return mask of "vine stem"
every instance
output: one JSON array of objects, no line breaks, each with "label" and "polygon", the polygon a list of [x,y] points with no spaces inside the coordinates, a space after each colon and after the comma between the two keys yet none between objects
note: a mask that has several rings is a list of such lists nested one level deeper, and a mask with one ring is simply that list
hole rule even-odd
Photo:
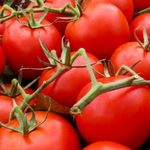
[{"label": "vine stem", "polygon": [[[41,8],[28,8],[24,9],[25,14],[26,13],[31,13],[29,12],[33,11],[33,13],[39,12],[43,12],[48,9],[48,12],[50,12],[54,13],[67,15],[72,16],[77,16],[77,18],[80,17],[80,14],[78,10],[71,5],[71,3],[67,3],[64,7],[60,8],[55,9],[57,8],[46,7],[45,5]],[[3,22],[9,19],[10,19],[15,16],[23,14],[24,13],[20,10],[17,10],[17,11],[12,8],[6,4],[4,5],[3,6],[0,12],[1,19],[0,17],[0,22]],[[4,11],[6,10],[10,10],[11,12],[11,14],[7,16],[4,15]],[[66,8],[70,8],[71,9],[66,9]]]},{"label": "vine stem", "polygon": [[[100,83],[102,82],[97,82],[91,65],[86,54],[86,53],[85,49],[81,48],[71,57],[70,64],[72,65],[76,58],[80,55],[83,57],[91,79],[92,85],[92,87],[90,91],[73,106],[70,110],[70,114],[74,115],[77,114],[81,114],[82,110],[90,103],[99,95],[103,93],[121,88],[130,86],[145,85],[150,85],[150,81],[145,80],[128,67],[124,65],[120,68],[116,75],[118,75],[122,70],[126,70],[132,74],[133,76],[130,77],[122,80],[110,83],[104,84]],[[66,66],[61,66],[59,62],[60,61],[55,61],[58,68],[57,67],[57,72],[51,78],[46,81],[44,81],[42,85],[32,94],[30,95],[25,93],[19,84],[18,88],[21,94],[23,94],[24,100],[20,107],[20,108],[23,112],[27,106],[32,99],[34,98],[35,94],[40,92],[50,83],[66,70],[69,69],[64,67]],[[53,55],[54,59],[58,59],[56,55],[56,51],[53,51]],[[13,116],[13,112],[11,115]]]},{"label": "vine stem", "polygon": [[129,72],[133,74],[134,75],[130,77],[122,80],[110,83],[104,84],[103,84],[100,82],[95,83],[87,94],[83,97],[75,104],[73,106],[70,110],[70,114],[72,115],[81,114],[83,109],[90,103],[98,96],[103,93],[114,90],[121,88],[130,86],[145,85],[150,85],[150,81],[145,80],[137,74],[131,69],[128,67],[124,65],[119,69],[118,73],[117,71],[117,75],[123,70],[127,70]]},{"label": "vine stem", "polygon": [[137,12],[137,15],[140,15],[144,13],[149,13],[150,11],[150,7],[147,8]]},{"label": "vine stem", "polygon": [[[40,93],[45,87],[53,81],[61,74],[66,70],[67,70],[67,68],[61,67],[60,63],[56,61],[57,67],[57,71],[51,78],[46,81],[44,81],[42,85],[32,94],[30,95],[25,93],[20,85],[19,84],[18,88],[21,94],[22,92],[24,99],[24,100],[21,105],[20,107],[22,111],[24,111],[27,105],[25,104],[29,104],[29,103],[34,97],[36,93]],[[76,58],[80,55],[82,55],[86,63],[86,65],[88,69],[91,79],[93,85],[95,85],[97,82],[93,71],[90,63],[86,54],[85,50],[82,48],[78,50],[71,58],[71,65],[72,65]],[[55,60],[56,58],[56,54],[54,50],[53,53]]]}]

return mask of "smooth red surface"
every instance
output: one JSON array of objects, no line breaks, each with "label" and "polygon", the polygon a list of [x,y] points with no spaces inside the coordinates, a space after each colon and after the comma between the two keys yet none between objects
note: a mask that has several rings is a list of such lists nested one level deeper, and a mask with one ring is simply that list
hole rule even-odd
[{"label": "smooth red surface", "polygon": [[87,6],[81,17],[77,20],[68,24],[65,31],[65,39],[69,40],[71,49],[72,51],[76,51],[80,48],[84,48],[86,51],[91,53],[100,59],[109,59],[114,50],[119,46],[129,41],[130,35],[129,26],[127,20],[121,10],[119,9],[115,6],[114,5],[107,2],[98,2]]},{"label": "smooth red surface", "polygon": [[[45,27],[35,28],[33,29],[23,25],[17,21],[16,21],[7,28],[3,34],[2,40],[1,44],[6,56],[7,63],[10,68],[14,73],[18,75],[22,65],[23,65],[23,68],[44,68],[45,66],[39,61],[37,57],[39,57],[42,61],[49,62],[44,53],[39,41],[39,37],[41,38],[40,39],[46,46],[49,51],[54,50],[56,50],[58,57],[61,55],[61,50],[62,52],[61,45],[61,41],[62,37],[58,31],[53,25]],[[33,70],[29,69],[26,69],[22,71],[23,77],[25,79],[31,80],[36,78],[40,75],[42,71]],[[20,21],[27,23],[27,22],[26,18],[20,18]],[[42,24],[48,24],[50,23],[46,20],[42,20]]]},{"label": "smooth red surface", "polygon": [[[49,113],[45,122],[27,135],[25,136],[24,136],[20,133],[7,129],[2,127],[0,130],[0,149],[7,150],[50,150],[48,149],[55,150],[79,150],[81,149],[79,139],[77,134],[72,125],[59,115],[53,113]],[[43,111],[37,111],[35,112],[36,118],[36,123],[40,122],[41,121],[45,118],[47,112]],[[16,127],[19,127],[18,122],[16,119],[8,123],[8,125]],[[31,118],[31,113],[28,114],[28,119]]]},{"label": "smooth red surface", "polygon": [[[150,103],[149,98],[150,100],[150,90],[148,86],[136,86],[132,87],[128,87],[119,89],[104,93],[95,98],[90,104],[85,107],[80,115],[75,115],[75,120],[79,131],[85,140],[89,143],[91,143],[104,140],[116,142],[127,146],[133,149],[137,149],[148,139],[150,131]],[[129,76],[112,76],[114,77],[104,78],[98,79],[98,81],[104,83],[104,84],[121,80],[126,78]],[[85,86],[79,94],[77,101],[81,99],[91,88],[91,82],[86,86]]]}]

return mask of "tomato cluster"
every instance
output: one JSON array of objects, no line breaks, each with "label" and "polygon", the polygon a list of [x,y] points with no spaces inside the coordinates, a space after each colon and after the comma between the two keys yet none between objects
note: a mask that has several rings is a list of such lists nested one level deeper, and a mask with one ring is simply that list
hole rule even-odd
[{"label": "tomato cluster", "polygon": [[[150,73],[150,45],[149,41],[150,31],[149,27],[150,25],[150,13],[142,10],[146,8],[150,7],[150,0],[145,0],[141,1],[137,0],[126,0],[122,1],[116,0],[40,0],[32,2],[25,8],[19,8],[16,10],[7,5],[0,6],[0,21],[6,19],[0,23],[0,33],[1,37],[0,46],[0,128],[0,149],[5,150],[9,149],[20,150],[34,149],[38,150],[71,150],[135,150],[139,148],[144,150],[148,150],[149,146],[150,128],[150,91],[149,87]],[[14,87],[6,77],[6,67],[8,67],[18,81]],[[85,98],[86,99],[84,107],[80,105],[78,108],[82,111],[77,111],[75,115],[71,113],[73,108]],[[98,90],[94,90],[96,83],[101,83],[102,91]],[[36,93],[44,94],[43,99],[37,100]],[[122,66],[128,67],[128,73],[124,70],[118,73]],[[128,81],[127,85],[120,86],[121,81]],[[34,80],[34,84],[30,88],[24,85],[30,85]],[[15,94],[12,94],[12,89],[16,89]],[[130,82],[133,76],[135,83]],[[20,78],[24,83],[20,86]],[[49,108],[53,112],[46,112]],[[5,1],[8,5],[11,2]],[[3,11],[4,7],[7,10]],[[4,82],[2,76],[5,78]]]}]

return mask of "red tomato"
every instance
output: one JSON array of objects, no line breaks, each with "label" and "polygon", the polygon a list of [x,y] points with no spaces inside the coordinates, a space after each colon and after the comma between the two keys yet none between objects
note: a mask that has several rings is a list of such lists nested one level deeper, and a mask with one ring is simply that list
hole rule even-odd
[{"label": "red tomato", "polygon": [[[83,137],[88,143],[92,143],[97,141],[101,141],[103,140],[116,142],[127,146],[131,148],[131,149],[135,149],[139,147],[146,141],[149,136],[150,130],[150,90],[148,86],[137,86],[133,87],[127,87],[119,89],[104,93],[95,98],[90,104],[86,106],[80,115],[75,115],[75,120],[79,131]],[[129,76],[112,76],[114,77],[104,78],[98,79],[98,82],[101,82],[105,84],[127,78]],[[91,83],[90,83],[84,87],[78,96],[77,101],[81,99],[91,88]]]},{"label": "red tomato", "polygon": [[[133,19],[130,24],[130,31],[131,35],[130,37],[130,41],[137,41],[135,37],[134,32],[136,33],[136,35],[141,42],[144,42],[143,35],[143,27],[145,27],[146,31],[148,36],[150,36],[150,27],[149,29],[150,23],[150,13],[144,13],[146,14],[142,14]],[[137,29],[136,32],[135,31],[135,29]]]},{"label": "red tomato", "polygon": [[[50,150],[48,149],[55,150],[79,150],[81,149],[79,139],[77,134],[73,127],[65,119],[60,116],[56,114],[52,113],[49,112],[48,116],[45,122],[34,130],[30,132],[27,136],[24,136],[20,133],[13,131],[10,130],[3,127],[0,130],[0,149],[7,150]],[[41,121],[45,118],[46,112],[44,111],[37,111],[35,112],[36,118],[36,122],[40,122]],[[8,125],[18,127],[18,122],[16,119],[8,123]],[[29,113],[28,113],[28,119],[33,114]]]},{"label": "red tomato", "polygon": [[[3,33],[5,29],[8,25],[12,23],[16,20],[15,17],[12,18],[6,21],[1,24],[0,25],[0,35],[3,35]],[[10,15],[12,13],[8,10],[6,10],[5,13],[6,15]],[[0,8],[0,12],[2,8],[2,7],[1,5]]]},{"label": "red tomato", "polygon": [[136,73],[140,73],[138,74],[145,79],[150,80],[150,71],[149,73],[150,67],[150,61],[149,56],[150,58],[150,52],[148,50],[144,50],[144,48],[137,42],[129,42],[122,45],[115,50],[110,59],[114,67],[115,72],[117,72],[119,68],[123,65],[125,65],[129,67],[134,64],[138,61],[141,60],[133,69]]},{"label": "red tomato", "polygon": [[[52,25],[51,26],[43,27],[32,29],[19,23],[20,22],[16,21],[14,23],[7,27],[3,34],[2,41],[1,45],[6,55],[7,64],[14,73],[18,75],[22,64],[24,68],[41,68],[46,67],[38,60],[37,56],[43,61],[49,62],[45,55],[39,41],[39,40],[38,36],[40,32],[40,38],[44,43],[47,47],[49,51],[54,50],[56,50],[58,57],[60,56],[61,52],[61,36],[57,29]],[[33,70],[29,69],[25,69],[27,70],[23,70],[23,78],[31,80],[37,77],[41,74],[42,71]],[[42,24],[49,24],[48,20],[44,20],[43,19]],[[21,18],[20,21],[24,22],[28,23],[27,22],[26,18]],[[15,34],[15,39],[14,37]]]},{"label": "red tomato", "polygon": [[1,74],[4,69],[6,64],[6,58],[3,50],[1,46],[0,47],[0,72]]},{"label": "red tomato", "polygon": [[[68,107],[72,107],[76,100],[77,96],[82,88],[88,83],[91,81],[87,68],[73,68],[64,72],[46,87],[42,90],[42,93],[49,96],[53,99],[60,104]],[[42,83],[53,76],[56,72],[57,70],[57,66],[56,68],[49,70],[47,70],[42,73],[38,82],[38,87],[41,86]],[[74,66],[78,66],[85,65],[85,62],[82,56],[78,56],[75,60],[73,64]],[[88,58],[91,64],[99,61],[95,56],[89,53],[87,53]],[[103,65],[101,64],[96,64],[98,65],[93,65],[92,67],[99,72],[103,73]],[[95,74],[96,78],[100,78],[101,77],[97,74]],[[76,52],[72,52],[71,55],[72,55]]]},{"label": "red tomato", "polygon": [[[12,99],[14,99],[17,104],[17,105],[21,105],[22,101],[20,100],[23,100],[23,96],[21,94],[17,96],[12,98],[13,97],[10,97],[0,94],[0,113],[1,111],[0,116],[0,122],[4,123],[4,124],[8,123],[9,118],[10,114],[10,110],[11,111],[13,107],[13,103]],[[28,94],[32,94],[34,91],[28,88],[29,89],[27,89],[24,91]],[[5,84],[6,88],[10,90],[11,84]],[[36,101],[34,98],[30,103],[30,104],[35,103],[36,103]],[[4,92],[3,91],[0,87],[0,92]]]},{"label": "red tomato", "polygon": [[133,0],[135,11],[139,11],[144,9],[150,7],[150,1],[148,0],[141,0],[143,1],[139,0]]},{"label": "red tomato", "polygon": [[[75,7],[75,3],[74,0],[48,0],[44,3],[47,7],[56,8],[62,8],[66,5],[64,4],[71,3],[73,7]],[[61,34],[62,35],[64,35],[64,32],[66,27],[68,23],[67,20],[65,23],[65,20],[61,20],[60,22],[60,20],[58,21],[53,24],[58,30]],[[54,22],[57,18],[58,17],[68,17],[70,16],[60,14],[52,13],[48,13],[45,18],[47,20],[50,22]],[[41,16],[43,12],[41,13],[35,13],[34,15],[35,17],[39,17]],[[30,7],[34,6],[34,4],[32,1],[28,6],[29,9]]]},{"label": "red tomato", "polygon": [[84,148],[83,150],[131,150],[131,149],[121,144],[110,141],[100,141],[93,143]]},{"label": "red tomato", "polygon": [[68,24],[65,31],[65,38],[69,40],[71,49],[73,51],[77,51],[80,47],[85,48],[86,51],[91,53],[93,54],[100,59],[108,59],[116,48],[122,44],[128,42],[130,37],[129,25],[125,17],[121,11],[115,6],[112,4],[105,2],[98,2],[87,6],[81,17],[77,20]]},{"label": "red tomato", "polygon": [[[87,0],[87,5],[97,2],[104,1],[105,2],[109,2],[115,5],[116,6],[123,12],[127,19],[129,23],[130,23],[133,17],[134,13],[134,8],[133,1],[131,0],[120,1],[116,0]],[[86,0],[84,0],[82,4],[82,8],[84,4],[84,2]]]}]

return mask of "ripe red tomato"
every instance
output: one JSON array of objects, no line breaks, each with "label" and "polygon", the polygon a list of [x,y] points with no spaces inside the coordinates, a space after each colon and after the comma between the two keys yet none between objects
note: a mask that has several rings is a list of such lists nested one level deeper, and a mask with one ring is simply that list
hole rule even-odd
[{"label": "ripe red tomato", "polygon": [[[80,115],[75,115],[75,120],[79,131],[83,137],[88,143],[92,143],[98,141],[104,140],[116,142],[127,146],[131,148],[131,149],[135,149],[139,147],[148,139],[150,131],[150,100],[149,102],[150,96],[150,90],[148,86],[136,86],[134,87],[127,87],[119,89],[104,93],[95,98],[90,104],[85,107]],[[98,79],[98,81],[104,83],[104,84],[109,83],[123,79],[127,78],[129,76],[112,76],[114,77],[104,78]],[[77,101],[81,99],[91,88],[91,83],[87,84],[78,95]]]},{"label": "ripe red tomato", "polygon": [[[68,122],[63,118],[60,116],[56,114],[52,113],[49,112],[48,116],[45,122],[34,130],[29,133],[28,135],[24,136],[20,133],[13,131],[10,130],[3,127],[0,130],[0,149],[7,150],[49,150],[47,149],[56,150],[79,150],[81,149],[79,140],[78,136],[76,132],[69,122]],[[36,122],[40,122],[41,121],[45,118],[46,112],[44,111],[37,111],[35,112],[36,118]],[[8,125],[18,127],[18,121],[15,119],[8,123]],[[30,118],[32,114],[28,112],[28,118]]]},{"label": "ripe red tomato", "polygon": [[150,1],[148,0],[141,0],[143,1],[139,0],[133,0],[134,6],[135,11],[139,11],[144,9],[150,7]]},{"label": "ripe red tomato", "polygon": [[65,39],[69,39],[70,45],[72,51],[77,51],[80,47],[85,48],[86,51],[91,53],[93,54],[100,59],[109,59],[109,58],[115,49],[119,46],[129,41],[130,35],[129,26],[127,20],[121,11],[117,7],[112,4],[105,2],[98,2],[87,6],[81,17],[77,20],[68,24],[65,31]]},{"label": "ripe red tomato", "polygon": [[[45,55],[39,41],[39,40],[38,36],[40,32],[40,37],[41,41],[43,41],[47,47],[49,51],[54,50],[56,50],[58,57],[60,56],[61,52],[61,40],[62,38],[60,34],[56,28],[52,25],[50,26],[37,28],[33,29],[28,27],[21,24],[17,21],[15,21],[15,22],[6,28],[3,34],[2,41],[1,45],[4,50],[6,57],[7,63],[10,68],[14,73],[18,75],[22,64],[24,68],[41,68],[46,67],[38,60],[37,56],[38,57],[43,61],[49,62]],[[31,80],[37,77],[41,74],[42,71],[28,69],[22,71],[23,77],[24,79],[28,79]],[[20,21],[28,23],[26,18],[20,18]],[[42,24],[49,24],[48,20],[44,20],[43,19]],[[15,34],[15,39],[14,37]]]},{"label": "ripe red tomato", "polygon": [[[133,1],[131,0],[120,1],[116,0],[87,0],[87,5],[97,2],[104,1],[105,2],[109,2],[115,5],[116,6],[123,12],[127,19],[129,23],[130,23],[133,17],[134,13],[134,8]],[[84,4],[84,2],[86,0],[84,0],[82,4],[82,8]]]},{"label": "ripe red tomato", "polygon": [[[67,70],[64,72],[52,82],[47,86],[43,89],[41,93],[45,93],[44,94],[49,96],[53,99],[60,104],[68,107],[72,107],[76,100],[77,96],[82,88],[88,83],[91,81],[87,68],[74,68]],[[49,70],[47,70],[42,73],[38,82],[38,87],[41,86],[42,83],[53,76],[56,72],[57,70],[57,66],[56,68]],[[73,64],[73,66],[81,66],[85,65],[85,62],[82,56],[78,56],[75,60]],[[88,58],[91,64],[99,61],[95,56],[89,53],[87,53]],[[102,64],[99,64],[91,66],[100,73],[103,73],[103,66]],[[101,76],[97,74],[95,74],[96,78],[100,78]],[[71,56],[72,55],[76,52],[71,52]]]},{"label": "ripe red tomato", "polygon": [[[9,118],[10,114],[10,110],[11,111],[13,107],[13,103],[12,99],[14,99],[17,104],[17,105],[21,105],[22,101],[20,100],[23,100],[23,96],[21,94],[17,96],[12,98],[12,97],[7,96],[0,94],[0,113],[1,111],[0,116],[0,122],[4,123],[4,124],[8,123]],[[25,92],[28,94],[32,94],[34,92],[33,90],[28,88],[27,90],[26,88]],[[6,88],[9,90],[10,90],[11,84],[5,84]],[[28,104],[36,103],[36,100],[34,99]],[[3,91],[0,87],[0,92],[4,92]]]},{"label": "ripe red tomato", "polygon": [[[137,42],[129,42],[122,45],[115,50],[110,59],[111,63],[112,62],[115,72],[117,72],[119,68],[123,65],[125,65],[129,67],[134,64],[140,60],[141,60],[133,69],[136,73],[140,73],[138,74],[145,79],[150,80],[150,71],[149,73],[150,67],[150,62],[149,58],[150,56],[150,52],[148,50],[144,50],[144,48]],[[128,75],[132,75],[130,74],[128,73]]]},{"label": "ripe red tomato", "polygon": [[[75,3],[74,0],[48,0],[44,2],[45,6],[53,8],[62,8],[66,5],[64,4],[71,3],[73,7],[75,7]],[[53,24],[58,30],[61,34],[62,35],[64,35],[64,32],[66,27],[68,23],[67,21],[63,20],[59,21],[61,20],[58,21]],[[68,15],[64,15],[60,14],[52,13],[49,12],[45,17],[45,19],[49,21],[50,22],[54,22],[57,18],[58,17],[69,17]],[[43,14],[41,13],[35,13],[34,15],[35,17],[39,17]],[[29,9],[31,7],[34,6],[34,4],[32,1],[28,6]]]},{"label": "ripe red tomato", "polygon": [[[6,21],[1,24],[0,25],[0,35],[3,35],[3,33],[5,29],[8,25],[12,23],[16,20],[15,17],[12,18]],[[12,13],[8,10],[6,10],[5,13],[6,15],[10,15]],[[2,8],[2,7],[1,5],[0,8],[0,12]]]},{"label": "ripe red tomato", "polygon": [[83,150],[131,150],[131,149],[121,144],[115,142],[109,141],[99,141],[88,145],[87,147],[83,148]]},{"label": "ripe red tomato", "polygon": [[150,13],[145,13],[143,14],[142,14],[133,19],[130,24],[130,31],[131,35],[130,37],[130,41],[137,41],[134,34],[135,30],[136,29],[137,29],[136,31],[136,35],[141,42],[144,42],[143,33],[143,27],[145,27],[146,31],[148,36],[150,36],[150,27],[149,29],[150,23]]},{"label": "ripe red tomato", "polygon": [[0,72],[1,74],[4,69],[6,64],[6,58],[3,50],[1,46],[0,47]]}]

